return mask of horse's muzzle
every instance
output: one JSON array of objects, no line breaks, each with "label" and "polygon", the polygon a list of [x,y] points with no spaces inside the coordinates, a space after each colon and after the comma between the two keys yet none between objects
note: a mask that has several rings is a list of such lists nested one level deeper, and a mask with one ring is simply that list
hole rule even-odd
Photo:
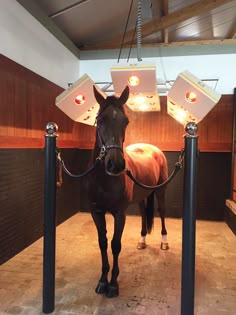
[{"label": "horse's muzzle", "polygon": [[123,158],[119,160],[120,161],[109,159],[107,160],[105,166],[105,170],[106,174],[110,175],[111,176],[119,176],[125,169],[125,160]]},{"label": "horse's muzzle", "polygon": [[121,174],[124,170],[120,171],[122,172],[116,173],[110,172],[106,170],[106,174],[110,176],[120,176]]}]

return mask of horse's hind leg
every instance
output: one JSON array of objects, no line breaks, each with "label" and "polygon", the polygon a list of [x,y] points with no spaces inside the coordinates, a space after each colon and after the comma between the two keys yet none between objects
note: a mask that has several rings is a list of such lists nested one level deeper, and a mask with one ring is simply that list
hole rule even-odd
[{"label": "horse's hind leg", "polygon": [[155,191],[158,202],[158,211],[160,215],[161,221],[161,232],[162,238],[161,245],[161,249],[165,250],[169,249],[167,238],[167,232],[165,224],[166,207],[165,202],[165,194],[166,190],[165,188],[163,189]]},{"label": "horse's hind leg", "polygon": [[99,212],[95,210],[91,212],[91,214],[97,229],[98,235],[98,240],[101,253],[102,261],[102,274],[97,286],[95,290],[97,294],[101,294],[106,293],[108,284],[107,276],[110,268],[108,260],[107,249],[107,235],[106,237],[107,232],[106,227],[105,212]]},{"label": "horse's hind leg", "polygon": [[126,217],[125,213],[123,210],[119,210],[119,211],[114,214],[113,213],[114,221],[114,232],[113,237],[111,243],[112,252],[113,256],[113,264],[111,280],[108,286],[107,291],[106,293],[107,297],[114,297],[119,295],[119,286],[117,280],[119,274],[119,270],[118,259],[121,249],[121,242],[122,234],[124,229]]},{"label": "horse's hind leg", "polygon": [[141,221],[142,225],[141,230],[141,236],[139,241],[137,245],[137,249],[144,249],[146,248],[146,244],[147,226],[147,220],[145,204],[144,200],[143,200],[139,203],[139,207],[141,216]]}]

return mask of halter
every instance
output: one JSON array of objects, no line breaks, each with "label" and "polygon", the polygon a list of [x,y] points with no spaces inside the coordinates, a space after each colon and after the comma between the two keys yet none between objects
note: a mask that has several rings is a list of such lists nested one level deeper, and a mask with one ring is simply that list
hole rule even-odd
[{"label": "halter", "polygon": [[[100,135],[99,130],[100,129],[96,128],[97,136],[98,136],[100,152],[98,157],[97,158],[98,160],[102,160],[105,157],[109,150],[113,149],[117,149],[121,151],[123,155],[123,149],[120,145],[112,144],[104,144]],[[101,113],[102,112],[98,113],[95,121],[95,125],[97,123],[97,119]]]},{"label": "halter", "polygon": [[97,159],[102,160],[106,155],[110,149],[117,149],[121,151],[123,154],[123,148],[121,146],[113,144],[104,144],[101,138],[98,128],[97,129],[97,133],[99,141],[99,146],[100,150],[99,157],[98,155]]}]

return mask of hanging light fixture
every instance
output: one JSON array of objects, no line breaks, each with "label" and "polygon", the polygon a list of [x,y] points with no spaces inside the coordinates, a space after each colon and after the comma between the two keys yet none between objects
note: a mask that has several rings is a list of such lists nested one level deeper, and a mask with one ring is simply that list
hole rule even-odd
[{"label": "hanging light fixture", "polygon": [[127,66],[127,64],[118,66],[116,65],[111,68],[111,75],[113,83],[115,93],[119,95],[122,92],[126,85],[128,85],[130,89],[130,95],[128,100],[126,104],[131,110],[136,111],[160,111],[160,99],[157,91],[156,74],[156,66],[152,64],[137,63],[139,64],[131,64]]},{"label": "hanging light fixture", "polygon": [[170,115],[183,125],[185,125],[189,122],[199,123],[218,102],[221,96],[221,95],[202,81],[188,71],[183,71],[185,72],[180,73],[177,78],[170,90],[167,96],[167,111],[169,115]]},{"label": "hanging light fixture", "polygon": [[[130,64],[116,65],[111,68],[111,75],[113,83],[115,94],[120,95],[126,86],[127,84],[130,89],[130,95],[128,100],[126,103],[129,108],[134,111],[160,111],[160,101],[159,96],[157,91],[156,74],[156,66],[152,64],[146,64],[142,62],[141,53],[141,42],[142,36],[141,32],[142,22],[142,0],[137,0],[137,14],[136,25],[134,33],[137,32],[137,56],[138,64]],[[120,59],[122,49],[128,24],[133,3],[131,0],[131,3],[121,46],[118,59],[118,64]],[[127,60],[129,60],[129,55]]]},{"label": "hanging light fixture", "polygon": [[[97,113],[99,109],[99,106],[96,101],[93,92],[93,87],[94,83],[92,79],[85,73],[81,78],[74,83],[66,90],[56,97],[56,106],[59,108],[68,116],[73,120],[82,123],[90,125],[94,125]],[[97,88],[104,97],[107,95],[97,87]]]}]

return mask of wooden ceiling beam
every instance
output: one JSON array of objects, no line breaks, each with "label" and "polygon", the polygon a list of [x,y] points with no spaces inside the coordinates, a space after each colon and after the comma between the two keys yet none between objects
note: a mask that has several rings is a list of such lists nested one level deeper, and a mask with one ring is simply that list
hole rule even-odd
[{"label": "wooden ceiling beam", "polygon": [[[169,9],[168,11],[168,9],[169,5],[168,0],[162,0],[162,16],[167,16],[168,14]],[[162,30],[162,35],[164,43],[168,43],[169,39],[168,36],[169,32],[168,34],[168,28],[166,28]]]},{"label": "wooden ceiling beam", "polygon": [[[166,16],[161,17],[157,22],[151,21],[143,24],[142,29],[142,38],[153,34],[154,33],[180,23],[192,17],[200,15],[227,3],[233,0],[201,0],[177,11],[171,13]],[[127,32],[125,42],[130,42],[132,39],[133,30],[129,32]]]},{"label": "wooden ceiling beam", "polygon": [[[223,45],[236,44],[236,39],[215,39],[211,40],[203,40],[185,41],[176,42],[160,43],[152,43],[142,44],[143,49],[144,48],[150,47],[148,48],[156,47],[179,47],[190,46],[209,45]],[[129,47],[128,44],[127,47]],[[133,45],[134,47],[136,46],[134,45]]]},{"label": "wooden ceiling beam", "polygon": [[[233,0],[199,0],[199,1],[181,9],[177,11],[171,13],[165,16],[162,16],[158,21],[152,20],[142,25],[142,37],[144,38],[157,32],[161,31],[195,16],[200,15],[227,3]],[[115,48],[119,48],[123,34],[113,38],[112,41],[100,42],[98,49],[103,49],[106,45],[110,45]],[[124,43],[132,43],[133,34],[134,30],[132,29],[126,33]],[[85,47],[81,47],[81,49],[85,49]],[[88,45],[87,48],[88,50]]]},{"label": "wooden ceiling beam", "polygon": [[[143,42],[142,46],[144,48],[165,47],[181,47],[207,45],[227,45],[231,44],[235,45],[236,43],[236,39],[217,39],[215,40],[204,40],[184,41],[177,42],[159,43],[152,43],[152,42],[144,44]],[[91,46],[87,46],[81,47],[80,51],[99,50],[114,49],[118,49],[117,44],[113,44],[99,45],[101,44]],[[130,44],[125,44],[124,43],[123,48],[130,48]],[[138,46],[134,43],[131,47],[135,48]]]},{"label": "wooden ceiling beam", "polygon": [[236,37],[236,23],[235,23],[232,28],[228,37],[228,39],[235,39]]}]

